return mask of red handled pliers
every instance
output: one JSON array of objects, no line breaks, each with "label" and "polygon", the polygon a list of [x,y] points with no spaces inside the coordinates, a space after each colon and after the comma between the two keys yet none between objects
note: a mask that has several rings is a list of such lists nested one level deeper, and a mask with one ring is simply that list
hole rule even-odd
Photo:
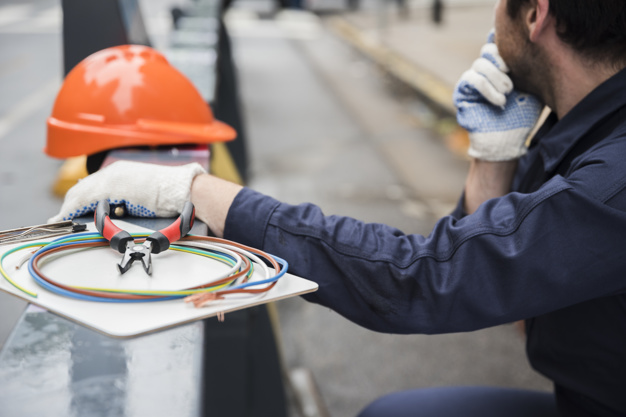
[{"label": "red handled pliers", "polygon": [[144,270],[150,276],[152,272],[151,254],[157,254],[168,249],[171,243],[178,240],[186,235],[192,227],[195,219],[195,208],[191,202],[186,203],[181,214],[176,221],[164,229],[155,232],[146,238],[144,242],[137,243],[130,234],[113,224],[109,216],[110,212],[110,203],[106,200],[101,200],[98,203],[94,216],[94,221],[99,232],[110,242],[110,246],[124,255],[118,267],[121,274],[125,273],[131,266],[135,260],[141,260]]}]

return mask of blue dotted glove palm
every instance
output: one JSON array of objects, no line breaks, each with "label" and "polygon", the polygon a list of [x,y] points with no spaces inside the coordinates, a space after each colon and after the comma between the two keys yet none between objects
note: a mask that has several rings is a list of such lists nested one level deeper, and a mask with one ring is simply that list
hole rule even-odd
[{"label": "blue dotted glove palm", "polygon": [[173,217],[179,214],[190,197],[191,184],[195,176],[206,172],[199,164],[195,163],[179,166],[166,166],[127,161],[118,161],[95,173],[81,180],[67,192],[64,202],[59,213],[47,222],[57,222],[63,220],[68,220],[94,212],[98,201],[105,199],[114,204],[124,204],[129,215],[139,217]]},{"label": "blue dotted glove palm", "polygon": [[493,31],[489,36],[488,43],[483,46],[480,57],[473,64],[471,68],[462,75],[456,86],[453,98],[457,111],[457,122],[469,132],[470,146],[468,153],[473,158],[490,161],[503,161],[517,159],[526,153],[525,142],[530,132],[537,122],[544,105],[534,96],[521,93],[514,89],[513,83],[506,73],[510,70],[500,56],[494,41]]}]

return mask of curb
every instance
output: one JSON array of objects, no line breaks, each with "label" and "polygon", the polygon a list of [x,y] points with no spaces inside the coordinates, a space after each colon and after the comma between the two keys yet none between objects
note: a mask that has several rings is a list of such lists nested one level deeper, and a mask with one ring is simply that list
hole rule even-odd
[{"label": "curb", "polygon": [[342,17],[333,17],[328,19],[328,25],[334,33],[342,38],[355,48],[378,64],[392,75],[411,87],[443,111],[452,117],[456,117],[456,109],[452,103],[453,88],[430,72],[423,69],[400,54],[388,48],[377,37],[369,36],[346,19]]}]

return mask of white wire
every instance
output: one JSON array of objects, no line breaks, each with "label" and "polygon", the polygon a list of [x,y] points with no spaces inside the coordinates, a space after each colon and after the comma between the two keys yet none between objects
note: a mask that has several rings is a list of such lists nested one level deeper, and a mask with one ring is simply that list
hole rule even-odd
[{"label": "white wire", "polygon": [[193,241],[185,241],[183,242],[174,243],[178,246],[183,246],[198,247],[198,248],[211,250],[215,252],[222,253],[226,254],[234,258],[236,262],[234,266],[226,272],[219,275],[212,280],[217,281],[228,277],[234,274],[240,270],[243,263],[242,257],[237,253],[227,248],[222,248],[210,243],[201,242]]},{"label": "white wire", "polygon": [[[238,258],[240,253],[249,258],[256,264],[260,266],[264,275],[263,279],[269,279],[272,275],[267,265],[256,255],[242,248],[225,243],[217,242],[210,243],[206,243],[201,241],[183,241],[182,244],[187,245],[185,244],[194,243],[190,246],[196,246],[202,248],[210,248],[218,252],[223,251],[230,254],[237,253]],[[274,276],[276,273],[274,270]]]},{"label": "white wire", "polygon": [[[257,256],[253,253],[241,248],[235,247],[231,245],[224,243],[216,242],[214,244],[225,248],[232,247],[241,252],[246,256],[251,259],[257,264],[261,266],[265,275],[264,279],[268,279],[272,276],[270,271],[266,264]],[[274,276],[276,273],[274,270]]]}]

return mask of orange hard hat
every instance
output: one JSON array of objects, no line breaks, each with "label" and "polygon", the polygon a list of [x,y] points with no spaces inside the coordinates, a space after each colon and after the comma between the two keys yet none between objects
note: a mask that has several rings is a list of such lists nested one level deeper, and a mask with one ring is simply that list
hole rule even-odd
[{"label": "orange hard hat", "polygon": [[90,55],[73,68],[67,76],[58,94],[50,116],[47,121],[47,144],[45,152],[52,157],[64,158],[81,155],[89,155],[112,149],[133,146],[152,146],[208,143],[232,140],[237,136],[232,127],[214,119],[211,109],[190,81],[170,64],[162,54],[149,47],[138,45],[124,45],[105,49]]}]

